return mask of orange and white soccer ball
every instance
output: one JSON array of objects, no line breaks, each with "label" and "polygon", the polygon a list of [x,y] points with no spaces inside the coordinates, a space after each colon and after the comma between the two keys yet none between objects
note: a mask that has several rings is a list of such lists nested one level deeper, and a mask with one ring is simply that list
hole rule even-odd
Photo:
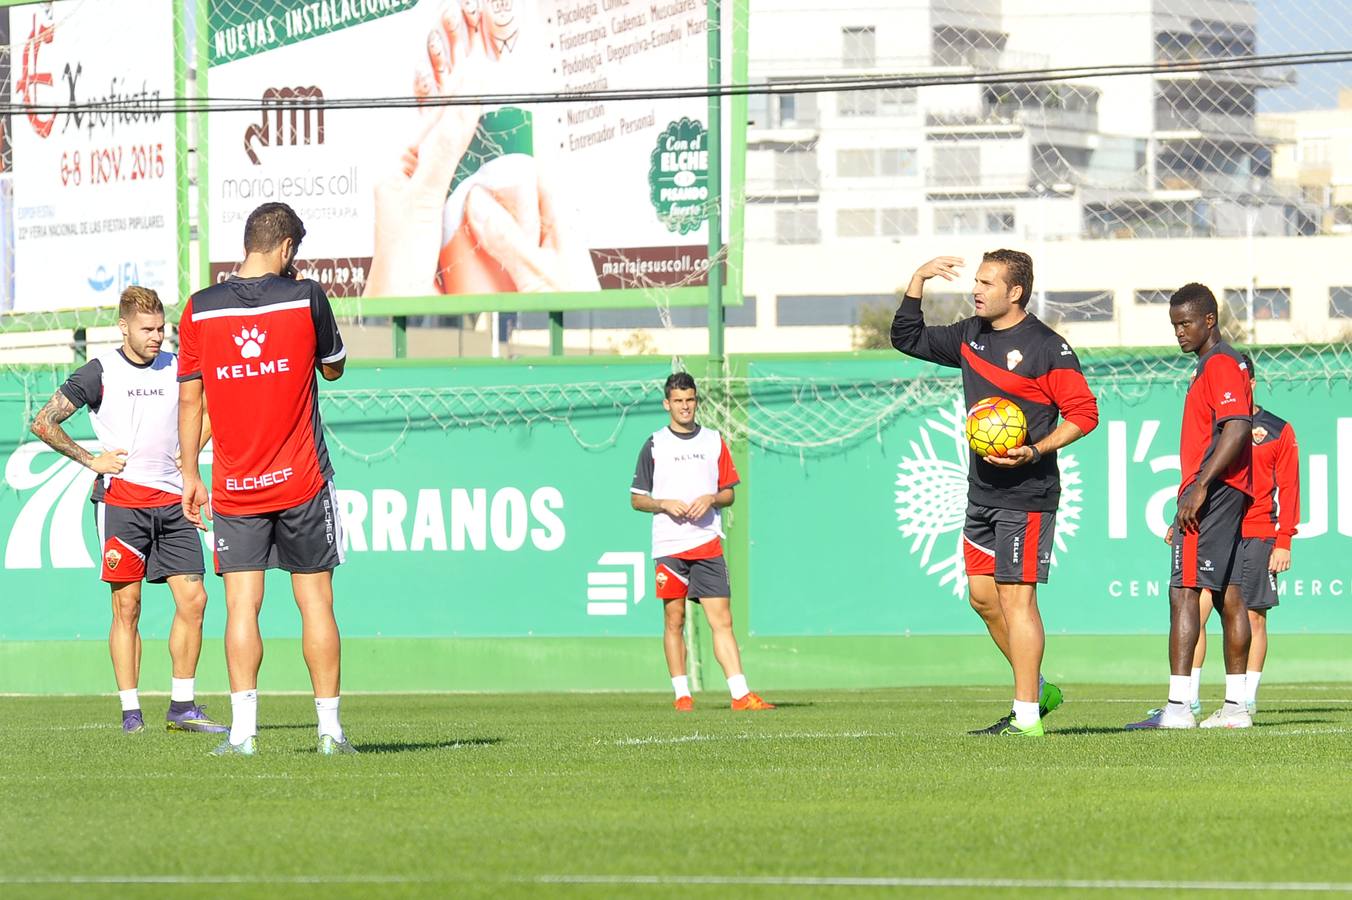
[{"label": "orange and white soccer ball", "polygon": [[973,451],[983,458],[991,456],[1004,457],[1011,450],[1024,444],[1027,437],[1027,423],[1023,411],[1010,400],[999,397],[991,397],[979,401],[969,410],[966,425],[966,436]]}]

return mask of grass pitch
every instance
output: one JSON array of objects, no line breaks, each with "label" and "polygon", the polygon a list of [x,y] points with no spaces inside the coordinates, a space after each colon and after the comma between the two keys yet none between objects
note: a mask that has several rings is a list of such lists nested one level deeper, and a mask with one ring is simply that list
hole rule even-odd
[{"label": "grass pitch", "polygon": [[[1041,740],[971,738],[963,731],[990,723],[1008,706],[1006,689],[917,689],[852,692],[765,693],[782,707],[770,713],[731,713],[722,693],[705,692],[692,715],[674,714],[665,695],[399,695],[346,697],[343,722],[363,755],[323,759],[314,753],[314,710],[309,698],[262,695],[259,758],[210,759],[215,736],[168,734],[158,729],[167,699],[146,697],[147,734],[122,736],[112,698],[0,698],[0,897],[643,897],[1084,896],[1289,896],[1352,893],[1352,686],[1265,684],[1256,728],[1246,732],[1124,733],[1119,727],[1162,699],[1162,692],[1141,687],[1066,686],[1068,703],[1047,720],[1050,736]],[[211,712],[228,717],[226,699],[209,697]]]}]

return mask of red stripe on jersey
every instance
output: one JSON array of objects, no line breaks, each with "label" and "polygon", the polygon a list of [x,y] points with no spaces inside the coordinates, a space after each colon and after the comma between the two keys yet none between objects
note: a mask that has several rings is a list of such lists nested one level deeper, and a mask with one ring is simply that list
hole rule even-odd
[{"label": "red stripe on jersey", "polygon": [[1053,405],[1053,401],[1039,381],[1004,369],[978,355],[968,344],[962,344],[961,351],[963,359],[975,373],[1007,394],[1029,402],[1045,405]]},{"label": "red stripe on jersey", "polygon": [[722,490],[735,485],[739,483],[740,479],[729,450],[725,442],[720,439],[720,453],[718,463],[718,488]]},{"label": "red stripe on jersey", "polygon": [[724,554],[720,538],[716,537],[710,541],[697,547],[675,554],[675,558],[687,560],[698,560],[715,558]]},{"label": "red stripe on jersey", "polygon": [[1197,554],[1200,532],[1184,532],[1183,539],[1181,571],[1181,579],[1184,587],[1197,588]]},{"label": "red stripe on jersey", "polygon": [[1024,583],[1037,583],[1041,523],[1042,513],[1029,511],[1028,515],[1023,548],[1024,556],[1022,567],[1022,579]]},{"label": "red stripe on jersey", "polygon": [[109,505],[125,508],[155,508],[177,504],[181,502],[183,495],[137,484],[118,478],[111,478],[101,500]]},{"label": "red stripe on jersey", "polygon": [[1075,369],[1062,368],[1050,370],[1038,380],[1043,389],[1052,399],[1064,419],[1076,425],[1086,435],[1098,425],[1099,415],[1097,402],[1082,373]]}]

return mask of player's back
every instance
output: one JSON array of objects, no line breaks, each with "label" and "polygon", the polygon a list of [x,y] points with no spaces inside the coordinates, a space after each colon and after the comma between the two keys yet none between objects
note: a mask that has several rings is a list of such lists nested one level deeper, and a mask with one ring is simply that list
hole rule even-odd
[{"label": "player's back", "polygon": [[229,515],[245,515],[291,508],[315,496],[332,473],[322,433],[317,400],[316,368],[321,359],[317,321],[333,318],[322,290],[315,282],[269,275],[253,278],[233,278],[193,294],[181,325],[181,380],[201,374],[214,437],[213,506]]}]

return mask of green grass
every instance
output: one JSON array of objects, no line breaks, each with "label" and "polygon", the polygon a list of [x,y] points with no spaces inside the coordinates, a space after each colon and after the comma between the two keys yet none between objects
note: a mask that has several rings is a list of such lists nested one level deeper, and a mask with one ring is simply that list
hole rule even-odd
[{"label": "green grass", "polygon": [[[782,694],[775,713],[733,714],[721,694],[704,693],[694,714],[677,716],[657,694],[348,696],[344,724],[364,754],[324,759],[314,754],[313,706],[306,697],[262,696],[261,756],[253,759],[210,759],[215,736],[118,732],[115,698],[0,698],[0,897],[614,897],[1103,896],[1103,888],[1065,881],[1241,882],[1275,894],[1277,882],[1319,883],[1352,893],[1352,877],[1352,689],[1347,685],[1264,685],[1258,726],[1247,732],[1123,733],[1119,727],[1159,699],[1159,692],[1138,687],[1071,686],[1043,741],[965,737],[1008,709],[1005,689],[943,688]],[[1000,890],[976,883],[563,884],[546,878],[560,875],[766,878],[1013,879],[1018,883]],[[1148,896],[1228,896],[1235,891],[1173,885]],[[147,698],[147,719],[158,722],[167,700]],[[110,883],[168,876],[189,884]],[[211,712],[227,714],[224,698],[212,698]],[[1141,894],[1140,883],[1111,895]]]}]

